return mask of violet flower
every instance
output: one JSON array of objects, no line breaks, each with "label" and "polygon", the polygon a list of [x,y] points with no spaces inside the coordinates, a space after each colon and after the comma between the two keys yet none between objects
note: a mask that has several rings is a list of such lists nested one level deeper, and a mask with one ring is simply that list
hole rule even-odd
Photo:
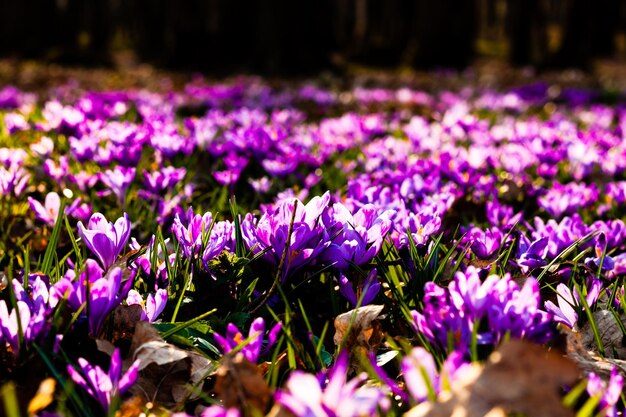
[{"label": "violet flower", "polygon": [[361,386],[367,380],[367,375],[363,373],[349,381],[346,380],[348,364],[348,354],[344,351],[339,356],[333,367],[329,370],[327,383],[323,384],[314,375],[299,371],[292,372],[287,382],[284,390],[280,390],[275,393],[275,400],[284,407],[296,417],[351,417],[383,415],[390,407],[390,401],[385,390],[378,388]]},{"label": "violet flower", "polygon": [[595,257],[589,257],[584,260],[585,264],[596,268],[600,268],[604,271],[611,271],[615,266],[615,262],[613,258],[606,253],[607,245],[607,240],[605,232],[601,232],[598,236],[596,240],[595,249]]},{"label": "violet flower", "polygon": [[[13,354],[17,357],[20,353],[20,348],[19,344],[20,336],[19,332],[21,327],[21,331],[24,343],[29,344],[42,338],[48,333],[48,329],[47,320],[51,313],[52,309],[56,304],[50,299],[48,285],[40,276],[30,278],[28,291],[26,291],[22,284],[16,279],[12,279],[13,290],[15,295],[17,308],[12,309],[10,313],[5,300],[0,300],[0,342],[4,339],[10,346]],[[19,326],[18,323],[18,314],[19,316]]]},{"label": "violet flower", "polygon": [[108,314],[116,308],[126,297],[133,283],[134,270],[130,272],[131,276],[122,283],[124,273],[120,267],[111,268],[105,275],[103,270],[95,261],[88,259],[85,263],[84,268],[77,280],[71,281],[75,276],[74,271],[68,271],[68,274],[54,285],[54,298],[67,297],[69,306],[76,312],[83,304],[87,303],[87,316],[91,335],[95,337]]},{"label": "violet flower", "polygon": [[[177,254],[174,251],[167,256],[164,255],[162,246],[155,243],[155,235],[152,235],[145,252],[134,261],[130,266],[130,267],[138,271],[142,271],[149,276],[154,270],[157,280],[155,289],[168,286],[167,266],[166,261],[169,262],[170,266],[173,266],[177,258]],[[132,250],[141,250],[142,246],[137,242],[135,238],[131,238],[131,241],[129,245]],[[170,237],[164,240],[167,249],[169,246]],[[156,259],[154,259],[154,251],[156,251]],[[153,261],[157,261],[155,265],[152,264]]]},{"label": "violet flower", "polygon": [[539,238],[531,242],[522,234],[520,238],[517,250],[517,263],[520,267],[522,273],[527,274],[532,270],[546,265],[547,263],[544,259],[549,241],[548,237]]},{"label": "violet flower", "polygon": [[53,180],[57,182],[62,182],[69,173],[69,159],[65,156],[60,156],[58,166],[55,161],[49,158],[44,161],[43,165],[44,173],[50,177]]},{"label": "violet flower", "polygon": [[480,259],[486,260],[491,259],[494,254],[502,247],[504,237],[501,231],[496,227],[485,230],[476,227],[472,227],[468,233],[467,237],[462,242],[465,240],[470,242],[470,246],[473,254]]},{"label": "violet flower", "polygon": [[85,244],[96,256],[105,270],[114,264],[118,256],[122,253],[130,235],[130,228],[131,224],[127,214],[116,220],[115,224],[108,222],[106,218],[100,213],[96,213],[91,216],[88,225],[86,229],[81,221],[78,222],[78,233]]},{"label": "violet flower", "polygon": [[87,360],[82,357],[78,359],[78,364],[82,372],[78,372],[73,366],[67,364],[67,370],[72,380],[78,385],[84,389],[102,405],[103,409],[108,412],[115,398],[128,390],[134,383],[137,379],[140,362],[136,359],[126,372],[122,375],[122,364],[121,355],[119,349],[115,349],[112,356],[108,372],[106,372],[96,365],[91,365]]},{"label": "violet flower", "polygon": [[464,361],[462,353],[457,351],[451,353],[441,367],[441,372],[438,371],[434,359],[430,353],[421,347],[414,347],[408,355],[403,358],[401,365],[401,369],[407,389],[414,401],[418,403],[427,400],[435,400],[440,393],[449,389],[454,382],[458,378],[471,367],[471,364]]},{"label": "violet flower", "polygon": [[112,170],[107,170],[100,174],[99,179],[116,195],[118,202],[122,205],[124,205],[127,187],[133,182],[135,176],[136,170],[135,168],[130,168],[117,166]]},{"label": "violet flower", "polygon": [[39,141],[30,145],[31,152],[36,155],[40,157],[45,158],[49,157],[54,149],[54,143],[51,138],[43,135]]},{"label": "violet flower", "polygon": [[[241,352],[247,360],[253,363],[257,363],[260,356],[267,354],[276,341],[279,333],[282,328],[282,323],[280,322],[273,326],[268,335],[268,340],[264,349],[262,349],[265,329],[265,323],[263,318],[257,318],[252,323],[250,328],[246,345],[241,348]],[[246,340],[237,327],[232,323],[228,323],[225,337],[215,332],[213,336],[221,348],[224,354],[227,354]]]},{"label": "violet flower", "polygon": [[[27,198],[31,209],[36,213],[36,218],[51,226],[55,226],[59,214],[61,203],[61,197],[55,192],[51,192],[46,195],[45,200],[43,205],[38,201],[30,197]],[[77,198],[70,206],[65,207],[65,214],[68,215],[72,214],[79,206],[81,202],[81,198]]]},{"label": "violet flower", "polygon": [[[360,293],[361,306],[364,306],[372,302],[380,290],[380,284],[377,275],[377,269],[375,268],[370,271],[358,292]],[[340,293],[355,307],[359,304],[359,300],[348,278],[344,274],[340,274],[338,281]]]},{"label": "violet flower", "polygon": [[324,216],[324,224],[328,228],[342,227],[331,243],[323,258],[333,263],[333,267],[340,271],[345,271],[353,263],[360,266],[370,261],[379,252],[383,242],[392,225],[391,217],[396,213],[390,209],[380,214],[373,204],[364,205],[353,215],[342,203],[336,203]]},{"label": "violet flower", "polygon": [[192,207],[189,207],[186,214],[187,225],[185,226],[181,221],[180,216],[176,215],[172,227],[172,232],[179,243],[184,255],[188,258],[197,256],[202,248],[203,238],[209,232],[213,225],[214,220],[211,212],[207,212],[203,215],[198,214],[194,215]]},{"label": "violet flower", "polygon": [[456,349],[467,351],[470,346],[474,326],[479,326],[484,319],[488,325],[484,328],[480,327],[477,336],[477,344],[496,344],[507,334],[513,337],[524,338],[543,343],[552,337],[552,327],[549,313],[539,309],[541,300],[537,281],[533,278],[528,278],[521,290],[508,274],[502,277],[492,275],[482,280],[478,269],[469,266],[465,272],[457,272],[453,280],[446,289],[432,282],[427,282],[424,288],[424,304],[423,313],[412,311],[415,322],[414,328],[430,341],[445,349],[449,344],[451,335]]},{"label": "violet flower", "polygon": [[[241,414],[237,408],[226,408],[220,405],[213,405],[208,407],[201,412],[200,417],[240,417]],[[191,417],[190,415],[185,417]]]},{"label": "violet flower", "polygon": [[[300,268],[315,262],[331,243],[327,232],[321,221],[321,215],[327,207],[330,200],[330,193],[326,192],[323,196],[314,197],[304,206],[299,200],[290,198],[282,201],[273,209],[268,211],[254,225],[252,216],[247,216],[242,223],[243,236],[247,246],[257,253],[265,251],[263,258],[272,264],[279,265],[287,242],[291,220],[294,216],[293,229],[282,273],[283,280]],[[295,202],[295,217],[293,214]]]},{"label": "violet flower", "polygon": [[600,398],[599,406],[601,411],[596,415],[614,416],[618,416],[617,404],[620,400],[624,384],[624,379],[620,371],[617,367],[613,367],[611,371],[609,382],[606,382],[596,374],[592,372],[589,373],[587,387],[586,386],[587,393],[591,396],[599,396]]},{"label": "violet flower", "polygon": [[[553,314],[553,320],[557,322],[562,323],[573,329],[575,328],[578,320],[578,315],[575,308],[581,308],[580,297],[577,290],[573,292],[567,285],[560,283],[556,287],[558,308],[553,302],[549,300],[545,302],[544,306],[547,311]],[[585,297],[586,303],[591,307],[597,300],[602,289],[602,283],[598,280],[592,277],[587,294]]]},{"label": "violet flower", "polygon": [[27,186],[30,176],[25,169],[15,164],[11,164],[8,169],[3,166],[0,166],[0,196],[10,196],[11,194],[16,197],[19,197]]},{"label": "violet flower", "polygon": [[393,235],[395,246],[400,248],[407,247],[409,240],[408,233],[416,247],[423,248],[427,245],[431,237],[440,231],[442,223],[441,215],[436,210],[429,208],[424,208],[416,213],[410,212],[406,218],[401,219],[400,224],[395,227],[399,236]]},{"label": "violet flower", "polygon": [[159,194],[161,191],[166,190],[174,186],[181,181],[182,181],[185,176],[187,171],[184,167],[177,168],[169,166],[161,169],[161,170],[153,172],[144,171],[143,175],[144,177],[144,186],[147,191],[153,194]]},{"label": "violet flower", "polygon": [[155,294],[149,293],[144,303],[143,297],[134,289],[129,291],[126,301],[127,305],[140,305],[142,308],[141,320],[146,320],[149,322],[154,322],[164,309],[168,299],[168,294],[166,289],[158,289]]}]

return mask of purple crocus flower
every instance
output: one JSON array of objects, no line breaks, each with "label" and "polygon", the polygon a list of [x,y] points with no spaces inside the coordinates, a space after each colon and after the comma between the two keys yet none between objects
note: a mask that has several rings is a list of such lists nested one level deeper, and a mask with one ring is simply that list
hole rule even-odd
[{"label": "purple crocus flower", "polygon": [[124,206],[126,190],[135,178],[136,168],[130,168],[117,166],[112,170],[107,170],[100,174],[99,178],[116,196],[120,204]]},{"label": "purple crocus flower", "polygon": [[523,235],[521,235],[517,251],[517,263],[520,267],[521,271],[525,274],[532,270],[543,266],[547,264],[544,258],[546,254],[549,241],[548,237],[539,238],[531,242]]},{"label": "purple crocus flower", "polygon": [[348,354],[344,351],[339,356],[333,367],[329,371],[326,384],[320,384],[320,380],[314,375],[299,371],[292,372],[286,384],[286,389],[277,391],[274,399],[296,417],[341,417],[376,416],[380,415],[379,411],[386,412],[390,407],[390,402],[386,392],[382,388],[360,386],[367,380],[367,374],[361,374],[347,382]]},{"label": "purple crocus flower", "polygon": [[105,275],[103,270],[95,261],[88,259],[85,263],[83,270],[77,280],[72,281],[75,276],[74,271],[68,271],[65,277],[60,280],[54,285],[52,297],[56,299],[67,297],[69,306],[76,312],[83,304],[88,303],[87,315],[91,336],[97,336],[101,325],[108,314],[116,308],[126,297],[133,283],[133,277],[134,271],[131,271],[131,276],[123,283],[123,270],[118,267],[111,268]]},{"label": "purple crocus flower", "polygon": [[[51,192],[47,194],[43,205],[38,201],[28,196],[28,201],[31,208],[35,213],[38,220],[40,220],[49,225],[54,226],[57,220],[59,214],[61,203],[60,196],[55,192]],[[79,206],[81,202],[81,198],[77,198],[71,205],[66,207],[64,211],[66,215],[72,214]]]},{"label": "purple crocus flower", "polygon": [[[552,301],[546,301],[544,306],[547,311],[553,314],[553,320],[566,325],[571,328],[575,328],[578,320],[578,315],[575,308],[581,308],[580,297],[577,291],[573,292],[567,285],[560,283],[556,287],[558,308]],[[602,289],[602,283],[595,278],[591,278],[587,294],[585,298],[587,305],[592,306],[597,300]]]},{"label": "purple crocus flower", "polygon": [[97,257],[104,269],[108,269],[116,260],[118,256],[122,253],[130,235],[130,221],[127,214],[116,220],[115,224],[108,222],[106,218],[100,213],[96,213],[91,216],[88,225],[86,229],[81,221],[78,222],[78,234],[87,246]]},{"label": "purple crocus flower", "polygon": [[[265,355],[277,340],[278,335],[282,328],[282,323],[280,322],[273,326],[269,333],[267,344],[263,350],[262,347],[265,329],[265,323],[263,318],[257,318],[252,322],[248,336],[249,342],[241,348],[241,352],[249,362],[256,363],[261,355]],[[245,338],[239,330],[233,323],[229,323],[227,329],[225,337],[215,332],[213,335],[225,355],[244,342]]]},{"label": "purple crocus flower", "polygon": [[154,194],[158,194],[162,191],[170,188],[182,181],[186,174],[186,168],[177,168],[169,166],[161,169],[161,170],[153,172],[144,171],[143,175],[144,177],[144,185],[147,191]]},{"label": "purple crocus flower", "polygon": [[482,230],[479,228],[473,227],[468,234],[468,239],[470,243],[472,252],[480,259],[486,260],[491,258],[502,246],[503,234],[498,228],[494,227],[486,230]]},{"label": "purple crocus flower", "polygon": [[92,335],[96,336],[100,327],[107,315],[119,305],[126,296],[134,280],[129,279],[122,285],[123,272],[121,268],[116,267],[111,270],[102,278],[98,279],[92,283],[89,289],[88,317],[90,330]]},{"label": "purple crocus flower", "polygon": [[24,169],[17,164],[11,164],[8,169],[3,166],[0,166],[0,196],[8,196],[12,194],[17,197],[19,197],[25,189],[30,178],[30,174]]},{"label": "purple crocus flower", "polygon": [[379,251],[386,236],[392,225],[391,218],[396,212],[389,210],[379,214],[375,206],[371,204],[367,204],[360,208],[353,216],[342,203],[337,203],[323,216],[326,227],[330,229],[340,226],[340,231],[334,238],[324,256],[326,260],[331,261],[337,270],[344,271],[353,263],[360,266],[370,261]]},{"label": "purple crocus flower", "polygon": [[420,402],[429,398],[432,399],[438,394],[437,390],[439,383],[439,377],[434,359],[431,354],[421,347],[415,347],[407,356],[403,358],[401,369],[409,392],[416,402]]},{"label": "purple crocus flower", "polygon": [[268,192],[272,185],[272,181],[266,176],[265,176],[258,179],[248,179],[248,182],[252,188],[253,188],[256,193],[264,194]]},{"label": "purple crocus flower", "polygon": [[166,289],[158,289],[155,294],[148,294],[145,304],[143,298],[135,289],[129,291],[126,301],[127,305],[140,305],[142,308],[141,320],[146,320],[150,322],[154,322],[164,309],[168,299],[168,294]]},{"label": "purple crocus flower", "polygon": [[31,208],[36,214],[37,218],[38,219],[48,224],[53,226],[55,224],[60,210],[61,200],[59,196],[56,192],[51,192],[46,195],[45,201],[43,206],[39,201],[32,198],[33,197],[28,197],[28,201]]},{"label": "purple crocus flower", "polygon": [[[226,408],[220,405],[213,405],[208,407],[201,412],[200,417],[240,417],[241,414],[237,408]],[[190,415],[185,417],[191,417]]]},{"label": "purple crocus flower", "polygon": [[70,376],[75,383],[84,389],[102,405],[103,409],[108,412],[114,399],[128,390],[134,383],[138,376],[139,364],[139,360],[134,361],[126,372],[122,375],[122,364],[121,355],[119,349],[115,349],[112,356],[108,373],[103,370],[97,365],[93,366],[85,358],[79,358],[78,363],[82,372],[78,372],[73,366],[68,365],[67,370]]},{"label": "purple crocus flower", "polygon": [[40,157],[47,158],[51,154],[54,149],[54,143],[51,138],[43,135],[39,141],[30,145],[31,152],[36,155]]},{"label": "purple crocus flower", "polygon": [[[314,263],[330,244],[330,237],[321,223],[321,215],[328,206],[331,194],[327,192],[322,196],[313,197],[305,206],[298,199],[288,199],[281,201],[274,209],[267,210],[255,225],[251,216],[247,216],[242,223],[242,230],[244,239],[248,247],[256,253],[266,251],[263,256],[267,261],[275,265],[279,265],[285,248],[292,217],[294,218],[293,229],[282,274],[283,280],[303,266]],[[293,214],[295,202],[295,217]]]},{"label": "purple crocus flower", "polygon": [[611,371],[609,382],[606,382],[596,374],[591,371],[588,376],[587,392],[591,397],[598,396],[600,397],[599,407],[601,411],[596,415],[614,416],[618,416],[617,404],[620,400],[624,383],[624,379],[621,373],[617,367],[613,367]]},{"label": "purple crocus flower", "polygon": [[[26,291],[21,283],[16,279],[12,280],[13,289],[16,299],[16,307],[10,313],[5,300],[0,300],[0,341],[5,340],[9,345],[13,353],[16,357],[20,355],[19,337],[20,339],[19,330],[20,325],[24,343],[29,344],[34,341],[39,340],[47,334],[48,330],[47,320],[53,308],[56,304],[50,299],[48,285],[41,277],[38,276],[30,279],[28,291]],[[18,325],[18,315],[19,317],[19,327]]]},{"label": "purple crocus flower", "polygon": [[495,227],[504,227],[509,228],[513,226],[522,219],[522,212],[514,214],[512,207],[502,204],[499,201],[495,200],[486,202],[486,216],[490,224]]},{"label": "purple crocus flower", "polygon": [[597,187],[593,184],[589,185],[574,183],[563,185],[559,183],[555,183],[546,194],[538,199],[539,206],[544,209],[550,214],[555,217],[560,217],[564,214],[572,213],[583,208],[588,207],[598,200],[598,192]]},{"label": "purple crocus flower", "polygon": [[409,212],[406,217],[400,219],[400,225],[396,225],[396,233],[392,237],[397,248],[407,247],[409,239],[407,233],[409,233],[414,244],[419,248],[425,247],[428,243],[430,238],[439,232],[441,227],[442,221],[441,216],[434,208],[428,207],[420,209],[418,213]]},{"label": "purple crocus flower", "polygon": [[[359,288],[359,293],[361,293],[361,307],[372,302],[378,293],[381,287],[377,277],[377,269],[373,268],[367,276],[361,288]],[[340,273],[339,282],[339,292],[355,307],[359,304],[359,300],[348,278],[344,275]]]},{"label": "purple crocus flower", "polygon": [[463,351],[469,348],[474,327],[486,318],[488,325],[484,330],[479,330],[477,337],[478,344],[495,344],[507,333],[514,337],[525,338],[543,343],[551,337],[551,322],[549,314],[539,309],[541,300],[537,281],[533,278],[528,278],[521,290],[508,274],[502,277],[491,275],[483,281],[480,277],[480,270],[469,266],[465,272],[457,272],[454,281],[445,289],[432,282],[427,282],[425,288],[423,313],[412,311],[416,330],[424,335],[427,339],[443,348],[447,346],[452,335],[455,347]]},{"label": "purple crocus flower", "polygon": [[441,366],[441,372],[438,371],[434,359],[430,353],[421,347],[415,347],[408,355],[404,357],[401,364],[401,368],[407,389],[414,401],[418,403],[428,399],[433,400],[443,391],[450,386],[466,371],[471,367],[471,364],[465,362],[463,353],[456,351],[452,352]]},{"label": "purple crocus flower", "polygon": [[213,225],[213,216],[211,212],[207,212],[203,215],[198,214],[194,215],[192,207],[189,207],[186,214],[187,220],[186,227],[182,222],[179,215],[175,215],[172,231],[179,243],[185,257],[194,257],[198,255],[202,247],[203,238],[209,231]]},{"label": "purple crocus flower", "polygon": [[614,259],[610,256],[606,254],[607,242],[606,234],[603,232],[598,235],[596,239],[595,250],[595,257],[589,257],[585,259],[585,263],[589,266],[593,266],[596,268],[600,268],[604,271],[611,271],[615,267],[615,263]]}]

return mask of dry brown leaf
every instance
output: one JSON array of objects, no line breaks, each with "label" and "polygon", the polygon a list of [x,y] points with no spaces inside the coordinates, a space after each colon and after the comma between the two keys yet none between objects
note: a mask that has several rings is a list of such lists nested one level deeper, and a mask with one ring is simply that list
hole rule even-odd
[{"label": "dry brown leaf", "polygon": [[129,353],[129,358],[125,363],[126,368],[136,359],[140,360],[138,380],[131,389],[132,394],[140,396],[151,402],[156,402],[166,407],[170,407],[189,399],[194,399],[198,396],[189,390],[189,385],[194,386],[199,384],[214,368],[213,364],[206,358],[194,352],[186,351],[164,341],[159,335],[157,330],[148,322],[142,321],[136,325]]},{"label": "dry brown leaf", "polygon": [[140,371],[150,365],[155,364],[161,366],[186,359],[189,356],[187,352],[163,341],[153,340],[154,341],[149,341],[139,346],[133,355],[133,359],[138,359],[140,362],[139,369]]},{"label": "dry brown leaf", "polygon": [[607,380],[610,376],[611,370],[616,366],[621,369],[622,373],[626,375],[626,361],[617,359],[606,358],[602,357],[593,350],[588,350],[583,343],[583,338],[582,334],[563,326],[560,331],[566,335],[567,355],[586,375],[591,371]]},{"label": "dry brown leaf", "polygon": [[96,345],[99,351],[106,353],[107,355],[112,356],[116,348],[112,343],[107,340],[101,339],[96,339]]},{"label": "dry brown leaf", "polygon": [[135,327],[138,323],[142,322],[141,318],[143,310],[141,306],[137,304],[129,306],[121,305],[116,308],[113,313],[113,325],[112,333],[114,342],[121,339],[127,340],[131,340],[134,335]]},{"label": "dry brown leaf", "polygon": [[334,322],[335,329],[334,342],[337,346],[343,343],[344,347],[354,354],[352,357],[358,357],[376,349],[380,346],[384,337],[380,323],[377,319],[385,306],[379,305],[367,305],[369,306],[360,307],[337,316]]},{"label": "dry brown leaf", "polygon": [[579,377],[579,372],[575,364],[566,358],[556,353],[547,351],[540,346],[532,343],[520,340],[511,340],[491,355],[481,375],[472,388],[472,395],[482,398],[490,404],[499,405],[510,411],[520,412],[533,417],[544,417],[573,415],[572,411],[563,406],[560,391],[565,384],[572,385]]},{"label": "dry brown leaf", "polygon": [[262,376],[257,366],[246,359],[241,352],[234,357],[225,354],[217,371],[217,378],[214,389],[217,396],[226,408],[235,407],[239,409],[245,416],[257,415],[259,412],[264,415],[269,405],[272,394],[271,390]]},{"label": "dry brown leaf", "polygon": [[562,400],[559,394],[562,386],[574,383],[579,377],[579,372],[575,365],[566,358],[548,351],[537,345],[522,340],[512,340],[493,353],[484,367],[475,365],[458,380],[454,382],[451,392],[442,393],[436,403],[423,403],[407,412],[406,417],[450,417],[506,416],[508,412],[519,412],[530,417],[573,416],[573,412],[562,405]]}]

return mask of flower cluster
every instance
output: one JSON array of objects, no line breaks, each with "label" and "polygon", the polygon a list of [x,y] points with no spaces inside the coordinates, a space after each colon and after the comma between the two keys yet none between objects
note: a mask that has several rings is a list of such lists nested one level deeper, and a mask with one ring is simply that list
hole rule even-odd
[{"label": "flower cluster", "polygon": [[513,337],[529,339],[541,343],[550,339],[552,332],[552,318],[547,312],[540,309],[541,301],[538,283],[534,278],[528,278],[521,290],[508,274],[503,277],[491,275],[482,280],[480,270],[469,266],[465,272],[457,272],[453,280],[446,289],[432,282],[425,283],[424,292],[424,307],[422,312],[412,311],[415,329],[433,343],[444,349],[451,347],[468,353],[472,343],[495,345],[507,334]]}]

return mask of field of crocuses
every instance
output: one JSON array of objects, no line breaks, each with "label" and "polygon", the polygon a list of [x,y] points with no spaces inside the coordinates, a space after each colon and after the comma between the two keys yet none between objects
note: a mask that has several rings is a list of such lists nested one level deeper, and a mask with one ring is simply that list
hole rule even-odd
[{"label": "field of crocuses", "polygon": [[540,83],[499,90],[474,87],[417,89],[352,83],[338,86],[321,81],[278,83],[255,78],[237,78],[215,84],[196,78],[181,89],[90,91],[72,82],[33,94],[8,85],[0,89],[0,406],[6,416],[278,416],[575,416],[622,415],[626,399],[623,390],[626,359],[626,109],[620,96],[599,91]]}]

